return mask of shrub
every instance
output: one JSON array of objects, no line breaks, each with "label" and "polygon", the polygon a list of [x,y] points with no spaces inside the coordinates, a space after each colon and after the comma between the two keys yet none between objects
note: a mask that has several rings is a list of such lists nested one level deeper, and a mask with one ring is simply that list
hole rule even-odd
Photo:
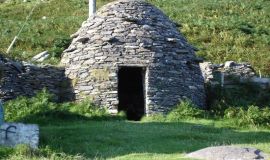
[{"label": "shrub", "polygon": [[127,116],[125,112],[123,111],[119,111],[121,112],[118,112],[117,116],[121,119],[127,119]]},{"label": "shrub", "polygon": [[[74,119],[79,120],[91,119],[98,120],[104,120],[110,118],[114,118],[105,109],[95,105],[88,100],[82,102],[76,103],[56,103],[54,100],[54,96],[50,94],[45,90],[42,90],[33,97],[32,98],[22,97],[18,97],[17,99],[9,101],[4,105],[5,109],[5,117],[7,121],[18,121],[36,123],[40,124],[45,123],[55,123],[56,121],[74,120]],[[125,116],[117,116],[117,119],[123,119]]]},{"label": "shrub", "polygon": [[22,145],[17,145],[14,150],[14,155],[20,156],[24,155],[23,156],[27,157],[31,157],[37,154],[37,150],[35,150],[31,148],[27,145],[20,144]]},{"label": "shrub", "polygon": [[238,126],[270,126],[270,107],[260,108],[257,106],[252,105],[246,108],[240,107],[231,107],[225,110],[225,114],[224,117],[228,119],[233,119],[233,123]]},{"label": "shrub", "polygon": [[9,155],[13,153],[13,149],[9,147],[5,147],[1,146],[0,149],[0,159],[6,159]]},{"label": "shrub", "polygon": [[167,120],[170,121],[178,121],[184,119],[200,118],[204,116],[204,111],[203,111],[200,109],[190,101],[188,100],[183,100],[185,101],[181,101],[166,117]]},{"label": "shrub", "polygon": [[234,107],[238,107],[247,108],[250,106],[254,105],[259,107],[260,108],[264,108],[264,106],[268,106],[270,104],[270,100],[269,98],[270,94],[270,90],[269,89],[263,90],[259,87],[255,85],[250,84],[246,84],[244,85],[240,85],[236,88],[232,88],[208,87],[207,89],[208,105],[209,105],[208,109],[214,114],[218,116],[224,116],[225,110],[232,106]]},{"label": "shrub", "polygon": [[5,109],[5,117],[7,121],[15,121],[22,120],[26,117],[30,115],[33,115],[39,113],[45,112],[49,110],[49,108],[54,108],[56,104],[52,103],[53,96],[46,91],[47,90],[42,90],[41,92],[37,93],[35,97],[31,98],[23,97],[18,97],[17,99],[9,101],[4,105]]},{"label": "shrub", "polygon": [[250,24],[246,23],[242,23],[239,28],[239,30],[246,34],[254,34],[255,32],[254,26]]},{"label": "shrub", "polygon": [[51,51],[52,53],[52,57],[59,58],[60,58],[62,53],[64,50],[64,49],[68,48],[69,44],[70,46],[71,40],[69,37],[62,37],[60,38],[56,38],[53,42],[53,46]]},{"label": "shrub", "polygon": [[81,155],[77,154],[78,155],[69,155],[65,153],[61,152],[59,153],[54,151],[47,146],[45,148],[37,149],[31,149],[29,146],[25,145],[18,145],[14,148],[6,148],[7,152],[8,155],[5,155],[1,157],[1,155],[0,153],[0,157],[3,158],[11,160],[23,160],[27,159],[31,160],[42,159],[64,160],[78,160],[87,159]]}]

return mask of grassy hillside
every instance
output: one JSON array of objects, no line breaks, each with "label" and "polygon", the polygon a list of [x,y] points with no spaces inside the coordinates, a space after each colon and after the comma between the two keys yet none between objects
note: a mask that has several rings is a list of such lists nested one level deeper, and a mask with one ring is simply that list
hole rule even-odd
[{"label": "grassy hillside", "polygon": [[[29,60],[35,55],[40,52],[45,50],[49,50],[51,54],[52,58],[47,62],[56,64],[59,60],[59,51],[63,50],[66,42],[69,38],[69,35],[77,31],[81,25],[82,22],[87,19],[88,13],[88,1],[84,0],[47,0],[40,2],[36,0],[32,0],[29,2],[24,3],[22,0],[9,0],[8,3],[0,3],[0,51],[6,51],[6,50],[13,39],[17,34],[24,23],[26,18],[34,6],[37,8],[33,11],[33,14],[19,37],[19,39],[11,53],[7,56],[22,60]],[[108,1],[103,0],[101,1],[97,1],[97,5],[100,6],[104,5]]]},{"label": "grassy hillside", "polygon": [[261,70],[265,74],[270,74],[270,1],[266,0],[258,0],[254,1],[244,0],[172,0],[168,1],[162,0],[149,0],[154,4],[163,10],[170,18],[179,23],[182,24],[182,31],[186,36],[190,42],[201,50],[197,54],[208,60],[219,63],[227,60],[244,61],[250,62],[257,70]]},{"label": "grassy hillside", "polygon": [[[241,0],[172,0],[168,1],[164,0],[148,0],[162,10],[173,20],[178,23],[182,24],[181,30],[190,42],[200,49],[198,55],[203,57],[207,60],[218,62],[223,62],[227,60],[243,61],[247,61],[253,64],[256,69],[260,69],[265,74],[270,74],[270,1],[266,0],[257,0],[255,1]],[[59,55],[69,42],[69,35],[76,31],[87,17],[87,0],[46,0],[38,5],[31,18],[27,24],[14,48],[9,56],[19,59],[28,60],[34,55],[45,50],[49,50],[52,58],[46,63],[52,63],[56,64],[59,60]],[[5,51],[23,23],[27,15],[37,2],[36,0],[30,2],[24,3],[20,0],[8,0],[10,3],[0,3],[0,50]],[[111,0],[97,0],[99,7]],[[46,19],[41,18],[46,16]]]}]

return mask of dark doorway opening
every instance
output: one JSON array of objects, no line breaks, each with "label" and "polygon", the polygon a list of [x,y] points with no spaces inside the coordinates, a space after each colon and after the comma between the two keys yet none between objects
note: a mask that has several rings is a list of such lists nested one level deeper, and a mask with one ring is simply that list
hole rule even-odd
[{"label": "dark doorway opening", "polygon": [[145,72],[143,68],[139,67],[122,67],[119,69],[118,76],[118,94],[119,102],[118,111],[124,111],[126,114],[128,119],[131,120],[136,120],[136,121],[140,120],[143,116],[145,111],[144,106],[144,78]]}]

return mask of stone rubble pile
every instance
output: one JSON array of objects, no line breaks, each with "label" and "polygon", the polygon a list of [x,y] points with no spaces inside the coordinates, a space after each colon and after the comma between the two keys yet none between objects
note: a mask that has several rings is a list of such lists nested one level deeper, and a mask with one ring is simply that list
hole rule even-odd
[{"label": "stone rubble pile", "polygon": [[222,73],[224,77],[224,84],[222,84],[226,87],[232,87],[240,84],[251,83],[256,84],[263,88],[263,89],[270,88],[270,79],[268,78],[260,78],[256,75],[255,71],[250,64],[246,63],[237,63],[233,61],[228,61],[223,64],[213,64],[210,62],[206,62],[200,63],[200,67],[206,84],[208,84],[214,86],[221,85],[222,81]]}]

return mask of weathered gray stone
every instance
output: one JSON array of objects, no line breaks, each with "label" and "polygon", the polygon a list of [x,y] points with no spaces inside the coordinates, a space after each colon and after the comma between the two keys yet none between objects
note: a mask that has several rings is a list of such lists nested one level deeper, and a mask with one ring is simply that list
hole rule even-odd
[{"label": "weathered gray stone", "polygon": [[19,96],[34,96],[36,92],[41,90],[45,88],[51,93],[56,95],[57,100],[61,101],[70,99],[72,97],[72,93],[67,93],[69,92],[71,83],[68,78],[65,77],[65,69],[46,65],[35,65],[24,62],[20,62],[11,60],[6,58],[1,58],[0,54],[0,69],[1,73],[0,80],[0,100],[6,101],[15,98]]},{"label": "weathered gray stone", "polygon": [[75,41],[78,42],[85,43],[90,39],[87,37],[78,37]]},{"label": "weathered gray stone", "polygon": [[118,94],[118,70],[124,66],[140,67],[144,69],[145,85],[144,93],[146,114],[167,112],[184,97],[191,99],[197,106],[204,106],[205,98],[204,81],[197,60],[193,46],[191,46],[178,30],[174,23],[169,20],[160,10],[150,4],[140,0],[120,0],[107,4],[98,11],[96,15],[91,17],[86,21],[82,25],[78,32],[71,36],[74,38],[69,48],[64,51],[61,62],[61,66],[65,67],[64,69],[50,66],[38,66],[30,64],[18,62],[7,59],[0,58],[0,67],[3,74],[0,78],[0,99],[7,100],[15,98],[21,95],[28,96],[32,96],[38,91],[45,88],[56,95],[58,99],[72,100],[75,93],[75,99],[80,100],[91,97],[96,104],[106,106],[109,110],[116,111],[119,103]]},{"label": "weathered gray stone", "polygon": [[254,77],[250,80],[255,83],[256,83],[269,85],[270,83],[270,78],[262,78]]},{"label": "weathered gray stone", "polygon": [[209,62],[206,62],[200,63],[200,67],[205,81],[205,83],[212,85],[212,86],[221,85],[221,79],[222,73],[224,76],[224,87],[233,88],[237,87],[236,88],[240,85],[245,84],[254,84],[263,89],[265,89],[270,88],[270,79],[268,78],[261,78],[257,77],[255,72],[251,65],[247,63],[237,63],[233,61],[228,61],[224,64],[226,65],[220,64],[213,64]]},{"label": "weathered gray stone", "polygon": [[43,51],[45,52],[42,52],[38,54],[32,58],[32,61],[42,62],[43,61],[49,57],[49,55],[48,51]]},{"label": "weathered gray stone", "polygon": [[258,85],[264,89],[270,88],[270,78],[264,78],[254,77],[250,79],[249,78],[248,82],[254,83]]},{"label": "weathered gray stone", "polygon": [[172,42],[176,43],[178,40],[175,38],[168,38],[166,39],[168,42]]},{"label": "weathered gray stone", "polygon": [[71,46],[71,47],[65,50],[65,52],[72,52],[76,50],[77,48],[75,46]]},{"label": "weathered gray stone", "polygon": [[18,123],[5,123],[0,126],[0,145],[5,146],[13,147],[19,144],[24,144],[28,145],[32,148],[38,148],[39,140],[39,128],[37,125],[33,125]]},{"label": "weathered gray stone", "polygon": [[70,38],[77,38],[79,34],[77,33],[73,33],[75,34],[70,35]]},{"label": "weathered gray stone", "polygon": [[225,63],[224,67],[227,68],[233,67],[235,64],[235,62],[233,61],[229,61],[225,62]]},{"label": "weathered gray stone", "polygon": [[86,91],[94,89],[93,88],[93,86],[79,86],[79,88],[78,89],[82,91]]},{"label": "weathered gray stone", "polygon": [[[184,96],[190,99],[199,106],[204,106],[205,98],[204,81],[195,54],[194,49],[179,32],[175,24],[168,19],[160,10],[145,1],[139,0],[118,0],[104,6],[92,17],[85,21],[77,33],[79,37],[90,38],[85,44],[78,46],[78,42],[74,39],[71,45],[77,48],[76,52],[72,52],[64,51],[61,63],[66,69],[66,76],[77,82],[74,86],[75,100],[81,100],[85,97],[91,97],[96,103],[107,107],[113,114],[117,110],[119,102],[118,97],[118,72],[119,68],[128,66],[144,68],[148,72],[145,72],[145,104],[146,114],[165,112],[171,110],[173,106],[177,104],[182,96]],[[81,66],[87,66],[86,71]],[[90,77],[84,73],[91,73]],[[84,82],[89,83],[84,86]]]},{"label": "weathered gray stone", "polygon": [[233,146],[219,146],[217,147],[210,147],[193,152],[186,155],[186,157],[191,158],[201,159],[206,160],[267,160],[267,159],[266,155],[259,150],[254,148],[235,147]]}]

